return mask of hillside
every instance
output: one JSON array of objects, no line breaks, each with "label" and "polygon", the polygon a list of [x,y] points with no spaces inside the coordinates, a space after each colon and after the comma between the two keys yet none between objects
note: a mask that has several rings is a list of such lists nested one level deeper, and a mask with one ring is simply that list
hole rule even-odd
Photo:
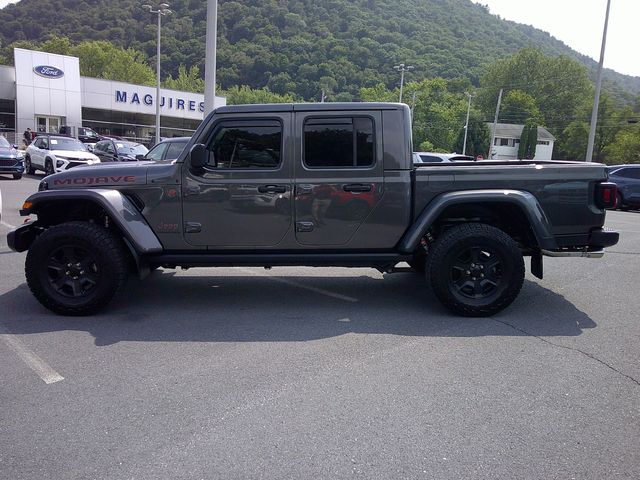
[{"label": "hillside", "polygon": [[[317,98],[323,88],[336,98],[347,99],[357,97],[359,89],[382,82],[390,87],[399,80],[392,66],[402,61],[415,66],[412,78],[467,77],[476,85],[485,65],[525,47],[536,47],[548,54],[565,54],[577,59],[593,70],[596,64],[540,30],[503,20],[468,0],[273,0],[221,1],[220,8],[218,81],[225,89],[234,85],[247,85],[255,88],[266,86],[276,93],[294,92],[305,99]],[[52,35],[68,36],[72,41],[106,39],[118,45],[143,50],[152,62],[155,52],[155,19],[140,7],[140,0],[22,0],[0,11],[0,40],[4,47],[17,40],[41,41]],[[169,2],[175,14],[165,19],[163,30],[163,74],[176,74],[180,64],[203,66],[206,7],[204,0],[174,0]],[[607,86],[619,97],[631,98],[640,94],[640,79],[607,71]],[[46,22],[33,21],[42,16],[48,17]]]}]

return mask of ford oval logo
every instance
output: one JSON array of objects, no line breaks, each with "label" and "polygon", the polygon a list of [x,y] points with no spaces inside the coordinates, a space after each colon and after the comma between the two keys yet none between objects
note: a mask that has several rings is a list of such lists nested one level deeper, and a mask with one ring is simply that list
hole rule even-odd
[{"label": "ford oval logo", "polygon": [[55,79],[60,78],[64,76],[64,72],[62,70],[55,67],[42,65],[43,66],[37,66],[33,68],[34,72],[38,75],[47,78],[51,79]]}]

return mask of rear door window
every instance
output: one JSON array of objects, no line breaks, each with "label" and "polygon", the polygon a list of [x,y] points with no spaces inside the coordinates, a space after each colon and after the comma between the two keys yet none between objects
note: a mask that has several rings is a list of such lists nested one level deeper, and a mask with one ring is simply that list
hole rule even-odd
[{"label": "rear door window", "polygon": [[374,141],[374,130],[373,119],[366,117],[340,117],[334,118],[327,117],[323,118],[309,118],[304,125],[304,164],[309,168],[367,168],[373,166],[375,162]]}]

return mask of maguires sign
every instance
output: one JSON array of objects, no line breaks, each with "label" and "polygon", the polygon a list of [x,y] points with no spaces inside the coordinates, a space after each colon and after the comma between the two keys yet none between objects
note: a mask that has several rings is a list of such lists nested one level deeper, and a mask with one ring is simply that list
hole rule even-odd
[{"label": "maguires sign", "polygon": [[41,65],[33,67],[33,71],[39,76],[51,79],[56,79],[60,78],[64,76],[64,72],[60,69],[52,66]]}]

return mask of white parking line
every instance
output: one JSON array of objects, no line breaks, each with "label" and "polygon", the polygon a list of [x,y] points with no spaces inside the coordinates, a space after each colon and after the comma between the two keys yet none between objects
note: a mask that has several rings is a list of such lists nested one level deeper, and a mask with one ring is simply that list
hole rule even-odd
[{"label": "white parking line", "polygon": [[337,299],[353,303],[359,302],[356,298],[336,293],[319,288],[302,284],[294,281],[264,273],[260,273],[256,271],[245,268],[239,268],[239,270],[257,276],[268,278],[274,281],[293,286],[314,292],[323,295]]},{"label": "white parking line", "polygon": [[20,357],[26,365],[30,368],[47,384],[52,384],[64,380],[62,376],[54,370],[36,354],[29,349],[14,335],[7,332],[4,327],[0,326],[0,339]]}]

